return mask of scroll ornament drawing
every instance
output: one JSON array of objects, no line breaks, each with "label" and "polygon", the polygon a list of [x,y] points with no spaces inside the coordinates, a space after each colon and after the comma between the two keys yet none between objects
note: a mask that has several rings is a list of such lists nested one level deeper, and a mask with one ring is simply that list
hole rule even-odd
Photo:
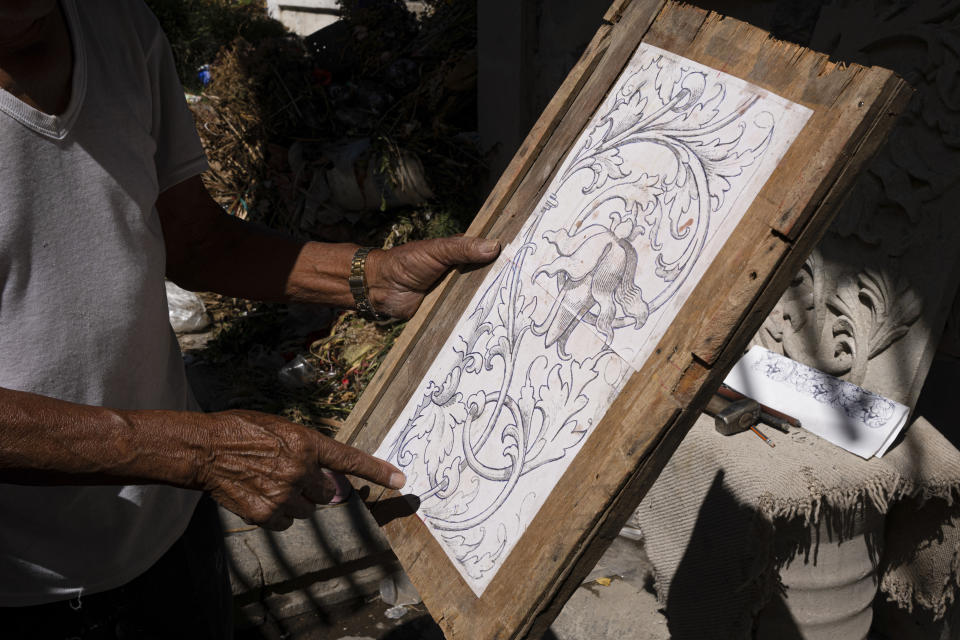
[{"label": "scroll ornament drawing", "polygon": [[832,407],[872,429],[885,428],[897,413],[897,404],[888,399],[850,383],[825,374],[813,368],[791,360],[772,352],[766,352],[751,366],[754,370],[769,379],[791,387],[798,392],[807,396],[822,404]]},{"label": "scroll ornament drawing", "polygon": [[[491,270],[422,383],[376,453],[401,467],[408,477],[407,489],[421,498],[419,514],[473,590],[480,595],[632,372],[639,369],[753,197],[809,115],[809,111],[719,72],[643,44],[568,155],[537,208]],[[790,122],[774,153],[768,155],[778,119]]]}]

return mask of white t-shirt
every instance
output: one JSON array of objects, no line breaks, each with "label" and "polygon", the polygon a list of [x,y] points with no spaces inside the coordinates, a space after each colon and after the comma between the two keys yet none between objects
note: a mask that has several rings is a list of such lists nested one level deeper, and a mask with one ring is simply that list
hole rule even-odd
[{"label": "white t-shirt", "polygon": [[[164,282],[165,254],[161,227],[154,205],[159,192],[205,170],[207,165],[176,74],[169,46],[153,14],[138,0],[61,0],[74,48],[72,96],[67,110],[59,116],[44,115],[0,89],[0,387],[28,391],[79,403],[123,409],[196,410],[174,334],[169,325]],[[0,606],[27,606],[109,589],[129,581],[150,567],[184,531],[200,494],[164,486],[32,487],[0,484]]]}]

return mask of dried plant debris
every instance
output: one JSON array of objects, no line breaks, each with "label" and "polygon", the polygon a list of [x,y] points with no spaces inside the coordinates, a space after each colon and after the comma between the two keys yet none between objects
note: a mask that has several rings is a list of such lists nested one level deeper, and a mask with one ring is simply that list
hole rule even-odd
[{"label": "dried plant debris", "polygon": [[287,31],[282,24],[267,17],[264,0],[145,0],[160,22],[171,44],[181,81],[187,89],[196,91],[203,87],[199,72],[201,66],[213,61],[221,47],[238,36],[252,42],[285,35]]},{"label": "dried plant debris", "polygon": [[206,183],[219,202],[233,214],[307,237],[339,240],[354,227],[388,229],[392,224],[391,216],[426,207],[447,209],[463,229],[479,205],[484,166],[476,135],[476,3],[467,2],[434,2],[419,19],[401,1],[372,3],[344,3],[344,19],[305,39],[294,36],[264,38],[256,43],[239,37],[221,49],[210,65],[211,82],[192,106],[212,167]]},{"label": "dried plant debris", "polygon": [[239,408],[258,410],[282,415],[296,422],[323,429],[329,429],[330,419],[344,420],[401,331],[404,324],[399,322],[371,323],[352,312],[307,305],[256,305],[237,299],[205,294],[205,302],[215,324],[214,337],[201,348],[190,352],[191,361],[202,363],[206,377],[217,381],[216,397],[207,409],[216,410]]}]

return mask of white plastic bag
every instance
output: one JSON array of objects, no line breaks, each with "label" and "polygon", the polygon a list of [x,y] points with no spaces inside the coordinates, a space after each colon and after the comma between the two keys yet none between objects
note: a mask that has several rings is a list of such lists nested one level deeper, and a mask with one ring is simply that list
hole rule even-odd
[{"label": "white plastic bag", "polygon": [[166,281],[166,292],[168,304],[169,320],[175,332],[180,333],[189,333],[200,332],[210,325],[210,320],[206,312],[205,305],[198,295],[192,292],[184,290],[172,282]]}]

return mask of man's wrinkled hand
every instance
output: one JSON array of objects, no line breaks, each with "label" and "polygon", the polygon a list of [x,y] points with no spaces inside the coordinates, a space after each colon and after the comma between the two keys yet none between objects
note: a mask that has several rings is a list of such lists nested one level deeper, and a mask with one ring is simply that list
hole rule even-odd
[{"label": "man's wrinkled hand", "polygon": [[228,411],[206,415],[213,423],[209,431],[209,441],[204,448],[206,458],[199,463],[198,484],[226,508],[240,516],[247,522],[275,530],[287,529],[295,518],[307,518],[313,514],[317,505],[338,501],[349,488],[341,474],[350,474],[393,489],[400,489],[405,481],[403,474],[393,465],[306,428],[278,417],[253,411]]},{"label": "man's wrinkled hand", "polygon": [[480,265],[489,263],[496,258],[500,250],[499,241],[458,236],[454,237],[415,241],[385,251],[379,250],[371,252],[367,260],[367,282],[371,304],[377,312],[404,319],[411,317],[434,284],[451,268],[461,265]]}]

